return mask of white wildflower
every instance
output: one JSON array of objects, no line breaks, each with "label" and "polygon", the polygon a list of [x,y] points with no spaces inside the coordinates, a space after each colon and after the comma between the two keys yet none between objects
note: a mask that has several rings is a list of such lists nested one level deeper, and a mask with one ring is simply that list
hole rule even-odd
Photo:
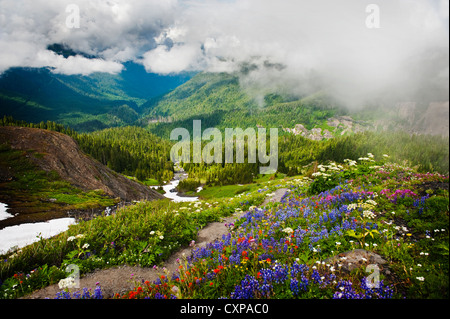
[{"label": "white wildflower", "polygon": [[283,232],[284,232],[288,234],[292,234],[294,231],[292,228],[288,227],[284,229],[283,228]]},{"label": "white wildflower", "polygon": [[376,215],[372,212],[368,210],[367,210],[363,212],[363,217],[365,218],[372,219],[376,217]]},{"label": "white wildflower", "polygon": [[377,202],[373,200],[370,199],[366,201],[366,203],[371,205],[376,206],[377,204]]}]

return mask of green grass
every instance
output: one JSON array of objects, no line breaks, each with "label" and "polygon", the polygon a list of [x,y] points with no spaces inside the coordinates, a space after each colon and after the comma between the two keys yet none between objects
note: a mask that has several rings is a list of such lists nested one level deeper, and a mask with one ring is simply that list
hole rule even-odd
[{"label": "green grass", "polygon": [[[138,203],[118,210],[117,214],[102,217],[70,226],[68,231],[49,239],[42,239],[38,242],[1,257],[4,262],[0,262],[0,277],[6,284],[0,287],[0,298],[16,298],[37,289],[57,282],[64,277],[64,269],[69,264],[75,264],[79,267],[82,274],[96,269],[126,264],[148,267],[159,264],[169,257],[172,253],[196,239],[198,230],[210,223],[219,221],[223,217],[230,216],[237,209],[247,209],[252,205],[258,205],[263,199],[263,195],[255,194],[251,196],[195,203],[175,203],[168,200],[162,200]],[[23,278],[25,273],[30,273],[31,279],[39,284],[32,287],[21,286],[11,289],[18,282],[17,278]],[[33,270],[42,268],[53,269],[51,278],[45,273]],[[151,249],[149,253],[142,253],[147,246]],[[81,248],[85,243],[89,243],[89,248]],[[73,240],[68,239],[78,235],[82,235]]]},{"label": "green grass", "polygon": [[160,185],[158,181],[159,180],[153,179],[148,179],[142,182],[142,183],[147,186],[158,186]]},{"label": "green grass", "polygon": [[33,152],[26,152],[9,149],[5,144],[0,149],[0,168],[10,167],[15,178],[10,182],[2,184],[1,189],[2,193],[6,195],[10,195],[14,198],[20,194],[21,201],[26,202],[34,202],[36,207],[44,204],[50,210],[79,210],[111,206],[118,202],[107,196],[101,190],[86,192],[73,186],[69,182],[63,181],[55,171],[47,172],[40,169],[25,156],[35,156],[40,157],[44,155]]},{"label": "green grass", "polygon": [[216,198],[228,198],[233,197],[236,195],[248,192],[253,192],[258,190],[262,188],[262,184],[268,183],[269,182],[275,185],[274,181],[280,181],[284,179],[284,174],[277,174],[277,178],[273,175],[260,175],[256,178],[254,183],[241,185],[212,186],[205,187],[204,189],[195,195],[200,197],[202,199],[210,200]]},{"label": "green grass", "polygon": [[[316,267],[323,278],[335,278],[325,285],[314,284],[312,267],[340,252],[361,248],[377,253],[387,260],[391,275],[381,274],[385,290],[388,284],[394,287],[394,298],[441,298],[448,295],[448,189],[440,188],[422,190],[422,185],[448,183],[448,176],[437,174],[421,174],[415,169],[383,161],[375,162],[361,160],[357,166],[341,163],[339,172],[335,170],[336,164],[328,163],[321,172],[329,175],[315,176],[314,180],[301,176],[287,178],[282,174],[257,177],[255,183],[239,186],[209,187],[199,193],[204,200],[194,203],[176,203],[165,200],[141,203],[120,209],[116,214],[97,218],[71,226],[68,231],[49,239],[43,239],[18,251],[0,257],[0,279],[5,282],[0,288],[0,298],[16,298],[65,278],[64,268],[70,264],[76,264],[83,274],[98,269],[127,264],[148,267],[161,264],[173,253],[196,238],[199,229],[239,210],[248,211],[247,215],[236,223],[227,244],[220,242],[205,248],[212,253],[208,258],[200,257],[189,264],[189,271],[180,272],[180,282],[166,277],[167,289],[177,286],[181,296],[187,298],[209,298],[230,297],[249,275],[262,284],[261,273],[269,270],[274,271],[300,264],[308,266],[310,270],[304,273],[310,283],[307,290],[294,294],[288,280],[284,283],[272,282],[272,289],[268,292],[271,298],[331,298],[342,291],[338,285],[341,280],[350,280],[358,293],[364,293],[360,285],[367,274],[363,266],[347,274],[339,270],[331,271],[323,265]],[[169,297],[171,292],[163,287],[139,282],[136,289],[120,297],[130,298],[153,297],[158,288]],[[259,205],[277,188],[289,188],[291,192],[283,203],[271,203],[262,210],[253,211],[250,207]],[[74,204],[78,204],[80,192],[58,197]],[[345,223],[355,223],[354,231],[344,229]],[[104,196],[99,190],[85,196]],[[30,280],[30,287],[19,284],[21,280]],[[339,218],[331,217],[339,211],[347,212]],[[365,217],[366,210],[373,211],[374,217]],[[57,185],[63,189],[67,186],[59,181]],[[203,278],[194,286],[195,278]],[[257,291],[253,297],[262,296]],[[326,229],[328,236],[321,235]]]}]

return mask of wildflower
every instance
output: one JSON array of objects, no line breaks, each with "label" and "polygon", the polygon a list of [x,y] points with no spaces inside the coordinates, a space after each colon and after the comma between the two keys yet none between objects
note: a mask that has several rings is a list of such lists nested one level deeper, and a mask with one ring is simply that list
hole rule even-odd
[{"label": "wildflower", "polygon": [[72,288],[76,288],[76,286],[75,279],[73,277],[70,277],[63,279],[59,281],[58,285],[60,289]]},{"label": "wildflower", "polygon": [[151,231],[150,234],[150,235],[154,235],[155,233],[155,231]]},{"label": "wildflower", "polygon": [[82,247],[82,249],[88,249],[90,245],[87,243],[85,243]]},{"label": "wildflower", "polygon": [[367,210],[363,212],[363,217],[366,218],[371,219],[375,218],[376,215],[372,212],[368,210]]},{"label": "wildflower", "polygon": [[66,240],[69,242],[74,241],[76,239],[75,236],[71,236]]},{"label": "wildflower", "polygon": [[164,236],[160,235],[162,236],[159,236],[159,239],[162,240],[164,239]]},{"label": "wildflower", "polygon": [[377,204],[378,203],[373,200],[370,199],[365,202],[371,205],[376,206]]},{"label": "wildflower", "polygon": [[416,277],[416,279],[420,281],[424,281],[426,279],[423,277]]}]

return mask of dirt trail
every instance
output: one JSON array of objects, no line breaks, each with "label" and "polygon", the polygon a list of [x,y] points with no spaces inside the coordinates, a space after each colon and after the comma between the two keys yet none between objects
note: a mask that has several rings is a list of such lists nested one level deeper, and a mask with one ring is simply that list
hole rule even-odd
[{"label": "dirt trail", "polygon": [[[194,249],[205,246],[210,243],[222,238],[222,235],[227,234],[229,230],[226,224],[232,223],[241,217],[241,214],[235,214],[224,219],[220,222],[212,223],[199,231],[198,237],[194,247],[186,247],[175,253],[165,262],[165,264],[157,269],[149,268],[125,266],[119,266],[97,271],[87,274],[80,279],[80,289],[75,289],[72,291],[78,291],[85,287],[94,291],[97,282],[100,283],[104,297],[111,297],[116,293],[123,294],[135,288],[136,281],[147,280],[151,282],[157,280],[160,276],[164,274],[163,267],[165,267],[170,274],[176,271],[179,265],[177,259],[183,260],[184,257],[189,257]],[[61,291],[57,285],[52,285],[24,297],[26,299],[36,299],[55,298],[57,293]],[[279,202],[289,189],[278,189],[271,198],[266,199],[260,207],[264,206],[271,202]]]}]

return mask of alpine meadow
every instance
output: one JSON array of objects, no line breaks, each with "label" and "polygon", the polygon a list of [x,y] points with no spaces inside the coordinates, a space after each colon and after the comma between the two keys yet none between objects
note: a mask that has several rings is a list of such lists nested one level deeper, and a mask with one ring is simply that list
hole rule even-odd
[{"label": "alpine meadow", "polygon": [[[290,313],[299,307],[315,308],[311,301],[338,306],[341,302],[330,299],[394,299],[411,311],[420,306],[440,306],[449,296],[449,27],[448,0],[328,0],[320,1],[220,0],[52,1],[0,0],[0,303],[25,303],[37,299],[108,299],[108,305],[121,305],[129,299],[178,319],[190,315],[217,317],[241,314],[267,318]],[[384,300],[377,305],[393,305]]]}]

